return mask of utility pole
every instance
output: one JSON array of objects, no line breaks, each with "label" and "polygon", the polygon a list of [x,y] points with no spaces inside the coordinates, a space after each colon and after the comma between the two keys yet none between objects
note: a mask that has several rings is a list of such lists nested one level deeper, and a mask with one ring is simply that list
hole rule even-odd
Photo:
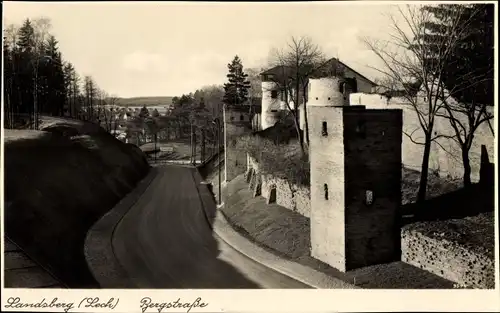
[{"label": "utility pole", "polygon": [[221,169],[220,164],[221,160],[220,151],[220,147],[221,139],[220,141],[221,134],[220,119],[216,117],[212,123],[216,126],[217,142],[217,153],[218,153],[217,157],[218,177],[218,205],[221,205],[222,201],[221,200]]}]

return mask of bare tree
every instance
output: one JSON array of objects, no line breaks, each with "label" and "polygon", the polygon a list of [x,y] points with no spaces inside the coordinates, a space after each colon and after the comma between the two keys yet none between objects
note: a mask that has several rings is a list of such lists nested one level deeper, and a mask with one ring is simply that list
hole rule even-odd
[{"label": "bare tree", "polygon": [[[13,24],[9,24],[4,31],[4,50],[7,46],[8,50],[3,53],[8,53],[11,59],[11,62],[8,62],[10,68],[4,70],[4,78],[6,78],[6,85],[10,91],[5,93],[6,95],[5,118],[6,124],[9,129],[14,127],[15,114],[18,113],[16,109],[21,105],[20,103],[16,105],[12,103],[10,97],[11,93],[17,92],[18,95],[20,95],[21,91],[19,85],[14,82],[17,76],[16,73],[18,70],[16,67],[17,62],[16,58],[16,54],[14,53],[17,49],[17,44],[19,27]],[[13,91],[14,87],[15,84],[17,86],[17,90]],[[17,98],[21,101],[21,97],[19,96]],[[10,75],[6,75],[6,73],[10,73]],[[5,66],[8,64],[4,62]]]},{"label": "bare tree", "polygon": [[[293,117],[298,136],[302,154],[305,158],[306,154],[305,143],[308,142],[308,130],[307,111],[306,107],[308,82],[311,75],[321,68],[325,66],[328,62],[318,45],[314,44],[310,37],[303,36],[301,37],[292,37],[288,42],[284,49],[274,49],[272,52],[272,65],[278,68],[278,73],[271,80],[276,84],[282,95],[281,99],[286,105],[290,113]],[[302,101],[305,115],[305,132],[300,131],[299,116],[299,106]]]},{"label": "bare tree", "polygon": [[[420,127],[410,132],[404,131],[405,135],[415,144],[422,145],[424,149],[422,159],[420,183],[417,201],[424,201],[426,197],[429,163],[432,142],[439,145],[438,138],[452,138],[448,135],[434,132],[436,118],[446,109],[441,96],[445,91],[444,80],[444,74],[449,64],[450,57],[454,50],[460,43],[465,28],[459,22],[458,12],[456,16],[450,16],[451,32],[448,36],[436,37],[432,46],[425,44],[421,39],[431,35],[425,27],[426,23],[433,21],[433,15],[418,5],[409,5],[405,7],[397,6],[397,15],[389,15],[392,31],[389,35],[390,39],[386,41],[361,38],[367,47],[374,53],[383,64],[382,68],[373,68],[386,77],[387,81],[394,83],[404,91],[401,95],[416,114]],[[414,138],[414,133],[420,129],[423,133],[423,141]],[[399,17],[402,22],[397,22]]]},{"label": "bare tree", "polygon": [[120,112],[117,107],[118,100],[119,98],[115,95],[108,95],[106,98],[106,102],[109,107],[110,117],[109,116],[110,124],[110,132],[112,132],[117,138],[118,134],[117,133],[120,116]]},{"label": "bare tree", "polygon": [[[492,87],[494,74],[493,59],[493,21],[494,9],[488,5],[479,4],[467,6],[447,5],[440,5],[438,9],[451,11],[457,14],[465,13],[459,22],[455,19],[442,19],[440,26],[451,27],[453,31],[452,35],[464,40],[462,47],[468,47],[468,54],[474,54],[481,50],[479,57],[487,63],[466,62],[461,58],[455,58],[449,65],[453,73],[451,79],[453,84],[447,84],[447,89],[442,90],[440,98],[445,108],[444,112],[438,112],[438,116],[448,119],[454,134],[453,139],[461,150],[460,156],[464,168],[463,181],[465,187],[471,186],[471,168],[469,154],[476,132],[482,123],[487,123],[492,134],[494,135],[494,131],[490,122],[493,118],[493,91]],[[469,44],[479,39],[486,45],[473,48]],[[454,73],[454,69],[459,69],[459,73]],[[481,25],[476,24],[481,20]]]},{"label": "bare tree", "polygon": [[479,103],[473,99],[471,103],[465,103],[459,102],[454,99],[449,97],[449,92],[445,91],[442,96],[443,102],[444,112],[438,112],[437,115],[438,116],[448,119],[454,134],[450,138],[460,147],[461,153],[461,160],[464,168],[463,179],[464,186],[467,187],[471,185],[471,171],[472,173],[469,154],[474,140],[475,134],[481,124],[487,122],[491,132],[494,136],[494,131],[490,122],[493,118],[493,106],[485,103]]},{"label": "bare tree", "polygon": [[86,76],[85,75],[83,84],[85,103],[85,110],[87,114],[87,119],[92,122],[95,121],[95,109],[94,107],[97,90],[97,86],[91,76]]},{"label": "bare tree", "polygon": [[249,93],[249,97],[250,99],[255,97],[260,98],[258,97],[262,97],[262,92],[260,76],[259,74],[263,71],[265,71],[263,69],[253,68],[248,68],[247,67],[246,72],[248,76],[247,78],[250,83]]}]

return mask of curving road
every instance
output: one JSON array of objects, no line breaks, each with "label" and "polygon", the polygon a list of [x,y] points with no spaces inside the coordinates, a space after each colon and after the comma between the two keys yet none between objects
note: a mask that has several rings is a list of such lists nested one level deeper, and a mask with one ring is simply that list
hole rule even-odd
[{"label": "curving road", "polygon": [[272,270],[256,262],[235,250],[212,232],[204,213],[197,186],[200,182],[195,179],[193,168],[177,166],[163,166],[151,169],[158,171],[158,175],[137,202],[123,218],[114,231],[112,242],[115,255],[135,285],[139,288],[204,288],[209,289],[222,288],[226,289],[243,288],[311,288],[302,283]]}]

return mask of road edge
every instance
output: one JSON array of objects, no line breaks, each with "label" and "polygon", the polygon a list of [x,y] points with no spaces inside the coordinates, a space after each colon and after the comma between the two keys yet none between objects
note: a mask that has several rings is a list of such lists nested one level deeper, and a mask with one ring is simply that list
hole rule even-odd
[{"label": "road edge", "polygon": [[135,188],[131,191],[123,198],[110,210],[106,213],[91,227],[87,233],[84,244],[84,253],[86,262],[89,269],[93,276],[99,284],[101,288],[134,288],[134,284],[132,283],[123,267],[117,260],[113,250],[112,241],[113,234],[116,227],[125,215],[145,191],[157,175],[158,171],[156,167],[151,167],[146,176],[137,184]]},{"label": "road edge", "polygon": [[[217,209],[214,216],[206,216],[208,221],[213,220],[213,225],[209,225],[216,234],[229,245],[242,254],[251,259],[273,270],[307,285],[317,289],[362,289],[354,285],[295,262],[287,260],[266,250],[243,236],[233,228],[221,210]],[[202,184],[203,180],[201,173],[196,168],[194,171],[197,177],[198,181],[196,181],[204,209],[205,215],[211,214],[205,209],[209,205],[216,205],[213,196],[206,185]],[[204,187],[198,186],[199,185],[204,185]],[[209,201],[213,203],[206,203]]]}]

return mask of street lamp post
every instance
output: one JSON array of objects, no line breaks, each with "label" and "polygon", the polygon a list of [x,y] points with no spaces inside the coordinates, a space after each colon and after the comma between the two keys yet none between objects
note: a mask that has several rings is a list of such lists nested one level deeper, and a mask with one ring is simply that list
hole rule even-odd
[{"label": "street lamp post", "polygon": [[217,155],[218,177],[218,205],[221,205],[222,201],[221,200],[221,181],[220,154],[220,134],[221,136],[220,122],[219,118],[215,118],[213,122],[212,123],[216,126],[217,148]]}]

